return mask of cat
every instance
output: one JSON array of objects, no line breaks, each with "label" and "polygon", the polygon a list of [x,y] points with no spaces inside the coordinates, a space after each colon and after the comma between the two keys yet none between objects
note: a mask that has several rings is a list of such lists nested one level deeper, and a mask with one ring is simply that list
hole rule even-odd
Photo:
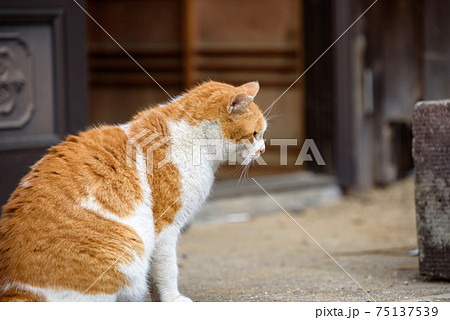
[{"label": "cat", "polygon": [[[143,301],[149,298],[149,278],[155,286],[161,301],[192,301],[179,292],[176,247],[180,232],[190,221],[209,195],[219,165],[233,156],[245,166],[266,151],[263,136],[267,126],[263,113],[253,100],[259,89],[259,82],[250,82],[238,87],[218,82],[209,81],[201,84],[169,103],[142,111],[129,122],[118,126],[103,126],[85,131],[76,136],[68,136],[64,142],[50,148],[48,153],[30,169],[4,207],[0,223],[0,301]],[[197,162],[194,150],[210,153],[217,152],[216,156],[203,156]],[[204,145],[204,141],[214,141],[214,145]],[[195,146],[196,141],[202,142],[199,146]]]}]

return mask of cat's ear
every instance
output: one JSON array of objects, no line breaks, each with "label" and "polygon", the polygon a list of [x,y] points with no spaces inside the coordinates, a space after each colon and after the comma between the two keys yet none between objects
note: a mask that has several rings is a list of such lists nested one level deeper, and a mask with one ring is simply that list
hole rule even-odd
[{"label": "cat's ear", "polygon": [[249,107],[253,100],[246,92],[243,92],[236,94],[233,98],[227,109],[230,114],[241,114],[247,111]]},{"label": "cat's ear", "polygon": [[249,82],[238,87],[239,91],[247,93],[250,97],[254,98],[258,92],[260,87],[258,81],[252,81],[254,82]]}]

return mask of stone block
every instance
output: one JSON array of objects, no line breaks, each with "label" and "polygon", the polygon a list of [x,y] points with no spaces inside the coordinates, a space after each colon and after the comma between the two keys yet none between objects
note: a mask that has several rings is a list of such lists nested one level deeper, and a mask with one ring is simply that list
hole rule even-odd
[{"label": "stone block", "polygon": [[419,254],[420,274],[440,278],[450,278],[450,100],[432,101],[418,102],[415,107],[413,118],[413,153],[415,168],[415,196]]}]

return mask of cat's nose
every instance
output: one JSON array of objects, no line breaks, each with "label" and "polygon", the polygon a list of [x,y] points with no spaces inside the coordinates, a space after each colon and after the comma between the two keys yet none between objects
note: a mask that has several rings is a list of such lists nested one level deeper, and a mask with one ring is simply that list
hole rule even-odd
[{"label": "cat's nose", "polygon": [[261,148],[263,149],[260,149],[260,154],[263,154],[265,152],[265,148]]}]

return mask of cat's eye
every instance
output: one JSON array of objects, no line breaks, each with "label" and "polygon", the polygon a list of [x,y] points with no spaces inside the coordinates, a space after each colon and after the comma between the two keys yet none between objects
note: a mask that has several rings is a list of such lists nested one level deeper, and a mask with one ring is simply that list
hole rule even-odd
[{"label": "cat's eye", "polygon": [[254,137],[257,138],[258,132],[255,131],[253,134]]}]

